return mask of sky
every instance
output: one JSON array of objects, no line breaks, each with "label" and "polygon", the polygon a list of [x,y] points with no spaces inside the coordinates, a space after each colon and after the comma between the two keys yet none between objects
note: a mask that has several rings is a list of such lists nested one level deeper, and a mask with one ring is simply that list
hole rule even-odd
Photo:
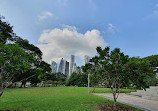
[{"label": "sky", "polygon": [[96,47],[100,46],[104,48],[109,45],[112,51],[115,48],[120,48],[122,52],[131,57],[135,56],[144,57],[157,54],[158,50],[158,0],[0,0],[0,15],[4,16],[8,22],[12,25],[15,33],[19,36],[25,39],[29,40],[29,42],[39,47],[43,53],[43,60],[49,63],[51,59],[52,60],[57,61],[57,58],[64,58],[69,61],[71,53],[76,56],[76,62],[79,66],[83,65],[83,59],[85,54],[92,57],[96,54]]}]

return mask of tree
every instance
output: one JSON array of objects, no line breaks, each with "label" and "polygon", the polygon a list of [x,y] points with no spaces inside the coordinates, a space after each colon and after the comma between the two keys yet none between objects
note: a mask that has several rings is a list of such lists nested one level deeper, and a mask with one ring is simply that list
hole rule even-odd
[{"label": "tree", "polygon": [[156,78],[155,75],[156,77],[155,73],[154,73],[149,60],[145,60],[133,57],[131,58],[130,59],[127,65],[128,65],[128,69],[126,73],[128,73],[128,77],[129,81],[131,84],[132,85],[137,87],[138,88],[146,89],[145,88],[145,86],[148,86],[151,79]]},{"label": "tree", "polygon": [[15,34],[13,33],[13,29],[12,28],[14,27],[10,26],[10,24],[3,20],[6,19],[4,17],[0,15],[0,36],[1,34],[0,39],[0,43],[4,44],[7,43],[8,40],[13,41],[14,39]]},{"label": "tree", "polygon": [[55,73],[44,73],[42,74],[41,74],[37,77],[41,80],[39,81],[47,81],[52,80],[53,81],[57,81],[57,78]]},{"label": "tree", "polygon": [[[16,35],[13,31],[12,25],[11,27],[10,24],[3,19],[5,18],[1,16],[0,19],[0,43],[8,45],[10,43],[9,47],[11,44],[13,45],[17,44],[15,45],[21,49],[19,50],[22,50],[29,55],[33,56],[34,60],[30,62],[32,62],[31,66],[26,68],[30,68],[26,70],[28,71],[22,71],[15,76],[12,82],[21,81],[23,86],[25,86],[26,81],[29,80],[32,82],[30,83],[37,83],[39,81],[38,76],[39,74],[49,72],[51,70],[50,65],[43,61],[42,60],[42,53],[39,48],[34,45],[29,43],[29,41],[23,39],[17,36]],[[11,70],[6,70],[9,71],[6,73],[12,73]],[[15,50],[11,51],[14,52],[14,51]],[[10,59],[12,58],[13,60],[12,56]],[[11,47],[10,50],[12,49]],[[28,59],[27,57],[26,60]],[[8,68],[9,69],[9,65]],[[25,70],[24,68],[23,70]]]},{"label": "tree", "polygon": [[82,69],[84,73],[86,73],[90,74],[90,84],[93,88],[93,93],[95,90],[95,86],[99,83],[98,79],[99,81],[98,71],[99,67],[98,66],[98,57],[96,56],[90,59],[88,64],[85,64],[85,66],[82,66]]},{"label": "tree", "polygon": [[48,81],[52,81],[53,84],[56,84],[56,87],[58,83],[60,85],[64,85],[64,84],[66,80],[66,75],[60,72],[56,73],[52,73],[48,72],[50,73],[43,73],[38,76],[38,78],[42,81],[47,82]]},{"label": "tree", "polygon": [[131,84],[136,85],[136,86],[145,88],[144,86],[147,82],[147,78],[153,76],[152,69],[150,65],[149,61],[145,61],[137,59],[129,59],[128,55],[124,55],[124,53],[120,52],[120,50],[119,48],[115,48],[114,50],[110,52],[110,48],[108,47],[107,47],[104,49],[100,48],[102,47],[97,47],[98,57],[96,57],[92,60],[93,64],[95,61],[98,61],[98,69],[100,81],[106,85],[108,87],[110,87],[113,95],[114,103],[114,111],[116,108],[116,101],[119,95],[120,89],[121,87],[126,86]]},{"label": "tree", "polygon": [[36,59],[35,64],[35,66],[38,67],[41,65],[39,64],[43,64],[42,59],[42,53],[39,48],[32,44],[30,44],[28,40],[25,40],[17,36],[14,38],[15,45],[16,44],[18,44],[21,48],[22,46],[23,50],[29,54],[31,54],[35,56],[35,61]]},{"label": "tree", "polygon": [[34,56],[29,54],[25,52],[22,48],[15,44],[4,44],[0,43],[0,61],[1,59],[0,64],[0,94],[1,96],[3,92],[3,88],[8,86],[8,85],[12,83],[12,81],[16,80],[18,76],[22,73],[24,73],[28,71],[29,69],[33,68],[32,65],[34,60]]},{"label": "tree", "polygon": [[150,60],[149,61],[152,67],[158,67],[158,55],[154,55],[150,56],[142,58],[142,59],[146,60]]},{"label": "tree", "polygon": [[79,74],[75,73],[72,73],[72,74],[68,80],[66,84],[66,86],[73,86],[84,87],[88,86],[87,85],[88,80],[87,82],[88,75],[84,73]]}]

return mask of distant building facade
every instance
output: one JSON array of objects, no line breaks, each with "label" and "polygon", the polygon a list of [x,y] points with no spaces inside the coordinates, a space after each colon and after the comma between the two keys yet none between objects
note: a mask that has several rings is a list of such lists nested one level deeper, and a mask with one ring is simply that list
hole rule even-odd
[{"label": "distant building facade", "polygon": [[69,67],[69,72],[68,79],[71,75],[73,70],[73,66],[75,62],[75,56],[73,55],[71,55]]},{"label": "distant building facade", "polygon": [[63,69],[62,71],[63,63],[63,58],[59,58],[58,61],[57,67],[57,71],[55,72],[61,72],[62,74]]},{"label": "distant building facade", "polygon": [[68,77],[69,71],[69,62],[68,62],[62,58],[60,59],[58,59],[57,72],[60,72],[64,74]]},{"label": "distant building facade", "polygon": [[52,73],[56,73],[57,69],[57,63],[55,61],[51,61],[51,65]]},{"label": "distant building facade", "polygon": [[77,63],[73,63],[72,70],[72,74],[73,72],[78,73],[78,70],[76,64]]},{"label": "distant building facade", "polygon": [[67,76],[68,78],[69,72],[69,62],[66,61],[66,64],[65,73]]},{"label": "distant building facade", "polygon": [[86,55],[85,54],[84,59],[83,65],[85,66],[86,63],[87,65],[88,61],[89,63],[90,57]]},{"label": "distant building facade", "polygon": [[59,72],[60,72],[66,75],[68,79],[70,77],[73,72],[78,73],[78,68],[75,62],[75,56],[73,55],[71,55],[70,62],[67,61],[62,58],[60,58],[58,59],[58,63],[57,63],[53,61],[51,61],[52,72],[54,73]]}]

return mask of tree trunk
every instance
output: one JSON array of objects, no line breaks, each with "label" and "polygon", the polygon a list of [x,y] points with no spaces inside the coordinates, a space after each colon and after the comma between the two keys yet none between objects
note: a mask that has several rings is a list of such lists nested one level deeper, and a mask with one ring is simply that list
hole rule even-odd
[{"label": "tree trunk", "polygon": [[95,90],[95,86],[93,86],[93,93]]},{"label": "tree trunk", "polygon": [[114,111],[116,110],[116,98],[117,100],[116,95],[116,89],[114,92],[113,87],[111,87],[111,89],[113,96],[114,101],[113,108],[114,106]]},{"label": "tree trunk", "polygon": [[19,88],[22,88],[22,84],[23,86],[22,82]]},{"label": "tree trunk", "polygon": [[117,109],[116,106],[116,97],[114,97],[114,111]]},{"label": "tree trunk", "polygon": [[26,82],[24,81],[22,81],[22,83],[20,87],[22,88],[22,87],[26,88],[25,87]]}]

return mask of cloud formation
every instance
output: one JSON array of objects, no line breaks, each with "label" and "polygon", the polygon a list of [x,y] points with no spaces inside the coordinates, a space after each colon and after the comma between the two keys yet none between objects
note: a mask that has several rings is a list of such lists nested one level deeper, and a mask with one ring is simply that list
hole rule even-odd
[{"label": "cloud formation", "polygon": [[43,59],[47,62],[49,62],[51,59],[56,61],[57,59],[62,57],[68,60],[69,59],[71,54],[75,54],[73,55],[78,56],[82,59],[83,59],[84,55],[94,56],[96,53],[96,47],[99,46],[103,47],[103,48],[107,45],[101,36],[99,31],[95,29],[88,31],[87,31],[83,34],[78,32],[76,28],[77,27],[67,26],[69,25],[64,25],[63,24],[62,29],[57,28],[48,30],[44,30],[40,36],[39,40],[40,44],[38,46],[41,50],[43,53]]},{"label": "cloud formation", "polygon": [[108,27],[107,32],[113,34],[114,34],[119,30],[116,28],[117,27],[112,24],[108,24]]},{"label": "cloud formation", "polygon": [[49,17],[55,16],[50,12],[46,11],[47,12],[43,12],[38,18],[40,21],[48,18]]}]

